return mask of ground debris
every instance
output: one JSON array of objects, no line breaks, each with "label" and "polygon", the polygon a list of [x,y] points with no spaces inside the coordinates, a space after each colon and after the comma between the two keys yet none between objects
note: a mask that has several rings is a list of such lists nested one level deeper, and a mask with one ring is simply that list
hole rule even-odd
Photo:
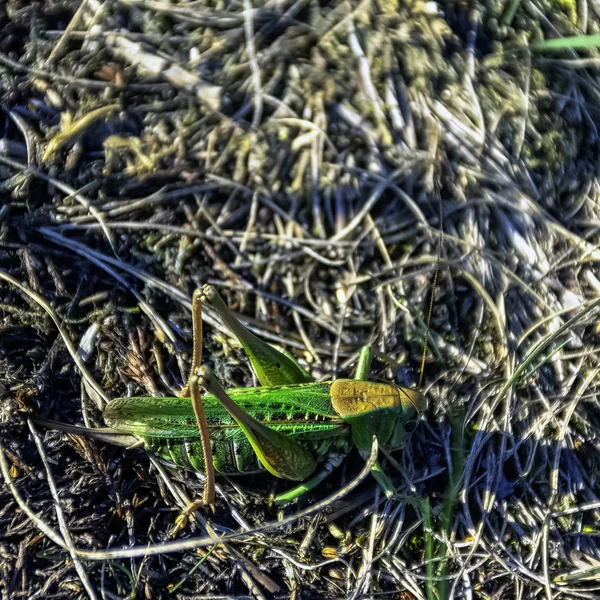
[{"label": "ground debris", "polygon": [[[511,2],[221,2],[11,0],[0,5],[0,271],[0,340],[0,590],[5,598],[243,598],[481,597],[591,597],[598,594],[600,441],[597,381],[600,212],[597,49],[536,52],[541,40],[599,32],[600,12],[595,3],[552,0]],[[26,412],[72,424],[103,427],[100,408],[108,397],[178,394],[186,380],[191,352],[190,297],[202,282],[217,286],[229,305],[260,336],[287,349],[318,378],[349,374],[364,343],[376,350],[374,377],[417,383],[439,237],[441,250],[423,381],[430,408],[405,448],[384,458],[399,494],[387,501],[370,479],[325,509],[218,546],[100,561],[80,558],[72,548],[99,551],[172,543],[177,519],[189,499],[202,497],[202,479],[170,468],[135,448],[124,449],[72,434],[43,431],[27,423]],[[354,452],[316,491],[280,511],[269,503],[270,492],[290,487],[267,476],[219,481],[216,513],[200,510],[176,534],[178,540],[243,532],[309,508],[352,481],[365,462]],[[249,369],[225,328],[208,313],[205,358],[228,387],[252,385]]]}]

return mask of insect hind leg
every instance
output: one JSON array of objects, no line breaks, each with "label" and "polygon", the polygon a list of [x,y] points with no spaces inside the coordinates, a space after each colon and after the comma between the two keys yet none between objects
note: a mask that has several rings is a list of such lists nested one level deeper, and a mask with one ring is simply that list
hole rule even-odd
[{"label": "insect hind leg", "polygon": [[199,384],[218,400],[236,422],[248,440],[262,465],[272,474],[278,477],[295,481],[301,481],[312,475],[316,467],[316,462],[311,452],[290,436],[264,424],[238,406],[222,387],[211,370],[205,365],[198,370]]},{"label": "insect hind leg", "polygon": [[290,385],[313,382],[314,378],[302,368],[300,364],[288,353],[281,352],[257,337],[242,324],[226,304],[215,288],[210,285],[204,285],[194,295],[198,294],[201,301],[208,303],[211,307],[226,324],[242,346],[250,361],[253,369],[259,381],[262,386],[275,386]]}]

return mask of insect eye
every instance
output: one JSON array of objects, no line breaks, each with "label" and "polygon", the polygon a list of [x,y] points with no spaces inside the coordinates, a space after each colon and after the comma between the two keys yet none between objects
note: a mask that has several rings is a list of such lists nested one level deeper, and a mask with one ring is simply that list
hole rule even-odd
[{"label": "insect eye", "polygon": [[405,432],[410,433],[414,431],[417,425],[417,419],[415,418],[410,418],[405,424]]}]

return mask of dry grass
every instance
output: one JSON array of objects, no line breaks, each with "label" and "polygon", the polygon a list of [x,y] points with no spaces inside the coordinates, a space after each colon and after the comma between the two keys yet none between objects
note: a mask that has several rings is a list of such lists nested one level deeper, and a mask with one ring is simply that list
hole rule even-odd
[{"label": "dry grass", "polygon": [[[600,14],[595,2],[537,1],[473,3],[454,2],[220,3],[128,0],[68,2],[11,0],[0,7],[0,73],[3,127],[0,142],[0,455],[4,477],[0,489],[0,592],[11,598],[518,598],[586,598],[600,594],[599,485],[598,333],[600,188],[598,178],[600,92],[597,50],[531,54],[527,42],[599,32]],[[424,383],[431,407],[405,449],[385,459],[399,494],[387,502],[370,477],[359,480],[365,462],[354,453],[315,491],[281,512],[267,502],[270,491],[287,487],[270,477],[219,480],[216,513],[200,510],[181,532],[172,531],[180,509],[203,490],[200,476],[168,468],[138,449],[124,450],[77,437],[34,429],[25,412],[62,421],[100,426],[104,398],[177,393],[185,380],[191,351],[189,301],[197,284],[217,285],[231,306],[260,336],[288,348],[319,378],[350,373],[360,346],[367,344],[396,361],[396,370],[377,362],[373,376],[416,384],[439,235],[442,249]],[[208,313],[206,358],[229,386],[251,384],[249,368],[226,330]]]}]

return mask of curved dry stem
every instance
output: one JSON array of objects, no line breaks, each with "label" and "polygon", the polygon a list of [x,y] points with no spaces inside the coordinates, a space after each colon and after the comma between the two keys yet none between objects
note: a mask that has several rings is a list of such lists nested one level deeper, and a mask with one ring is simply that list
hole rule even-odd
[{"label": "curved dry stem", "polygon": [[264,532],[281,528],[322,510],[339,500],[355,489],[369,474],[377,459],[378,445],[374,437],[370,455],[359,473],[355,478],[342,488],[321,501],[303,510],[277,521],[269,522],[259,527],[252,529],[222,536],[216,539],[212,537],[192,538],[179,541],[168,542],[151,546],[127,547],[109,550],[91,551],[69,546],[60,536],[31,510],[27,502],[21,495],[14,484],[0,442],[0,467],[8,487],[19,505],[40,531],[49,537],[52,541],[65,550],[73,552],[78,556],[87,560],[104,560],[143,557],[173,552],[178,552],[211,546],[217,544],[243,540]]},{"label": "curved dry stem", "polygon": [[41,296],[27,287],[7,273],[0,270],[0,279],[3,279],[16,287],[34,301],[49,315],[54,322],[64,342],[66,347],[85,380],[106,403],[110,400],[102,388],[95,380],[89,371],[85,363],[79,355],[67,332],[63,327],[61,322],[57,314],[48,302]]}]

